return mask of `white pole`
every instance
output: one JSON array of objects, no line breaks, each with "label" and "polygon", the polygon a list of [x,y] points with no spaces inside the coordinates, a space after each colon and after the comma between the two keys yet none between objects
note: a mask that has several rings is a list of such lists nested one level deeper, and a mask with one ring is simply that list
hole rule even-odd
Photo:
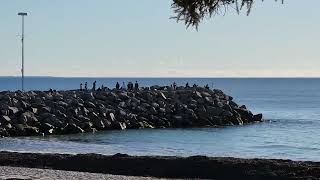
[{"label": "white pole", "polygon": [[22,40],[21,38],[22,42],[22,67],[21,71],[22,75],[22,91],[24,91],[24,16],[22,16]]},{"label": "white pole", "polygon": [[22,79],[21,84],[22,82],[21,86],[22,84],[22,91],[24,91],[24,16],[27,16],[27,13],[21,12],[17,14],[20,16],[22,16],[22,33],[21,37],[22,49],[22,67],[21,71],[22,75]]}]

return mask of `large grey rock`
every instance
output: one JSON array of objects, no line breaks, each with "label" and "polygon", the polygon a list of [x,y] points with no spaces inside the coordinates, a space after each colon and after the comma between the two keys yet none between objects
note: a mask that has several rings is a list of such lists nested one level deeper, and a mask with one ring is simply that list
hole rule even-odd
[{"label": "large grey rock", "polygon": [[15,124],[14,127],[15,127],[18,134],[24,136],[29,136],[38,135],[39,133],[39,128],[35,127],[27,126],[29,125],[19,124]]},{"label": "large grey rock", "polygon": [[204,104],[205,103],[205,99],[201,98],[199,98],[198,100],[197,98],[197,103],[200,104]]},{"label": "large grey rock", "polygon": [[21,104],[21,108],[26,109],[30,108],[31,106],[31,104],[24,101],[21,101],[20,104]]},{"label": "large grey rock", "polygon": [[37,122],[39,122],[38,120],[32,112],[27,111],[27,112],[22,113],[19,119],[18,123],[25,124],[27,124],[33,126],[37,124]]},{"label": "large grey rock", "polygon": [[233,115],[233,113],[229,111],[224,111],[222,114],[222,116],[228,117],[232,117]]},{"label": "large grey rock", "polygon": [[253,115],[251,111],[247,110],[248,109],[238,108],[240,109],[235,109],[235,111],[239,113],[241,116],[241,118],[248,122],[254,121],[253,119]]},{"label": "large grey rock", "polygon": [[202,96],[200,92],[196,91],[195,90],[194,97],[198,99],[200,99],[198,98],[202,99]]},{"label": "large grey rock", "polygon": [[150,113],[154,115],[158,113],[156,109],[153,107],[151,107],[149,111]]},{"label": "large grey rock", "polygon": [[168,98],[163,94],[165,93],[161,92],[159,93],[161,98],[165,100]]},{"label": "large grey rock", "polygon": [[114,113],[110,113],[109,115],[112,122],[115,122],[116,120]]},{"label": "large grey rock", "polygon": [[8,107],[9,113],[12,115],[14,115],[18,113],[19,111],[20,110],[16,107]]},{"label": "large grey rock", "polygon": [[51,108],[46,106],[44,107],[42,107],[38,109],[38,114],[49,113],[51,113]]},{"label": "large grey rock", "polygon": [[87,101],[89,102],[85,102],[85,106],[88,108],[96,108],[96,106],[93,102]]},{"label": "large grey rock", "polygon": [[4,128],[0,128],[0,137],[6,137],[10,136],[6,129]]},{"label": "large grey rock", "polygon": [[142,102],[141,107],[147,109],[150,107],[151,107],[151,105],[147,103],[143,103]]},{"label": "large grey rock", "polygon": [[159,112],[162,113],[166,113],[166,109],[164,108],[159,108]]},{"label": "large grey rock", "polygon": [[53,134],[54,132],[55,127],[52,125],[48,123],[41,123],[40,128],[40,132],[44,133],[45,134]]},{"label": "large grey rock", "polygon": [[69,123],[62,129],[62,133],[67,134],[71,134],[84,133],[85,131],[75,124],[69,124]]},{"label": "large grey rock", "polygon": [[119,107],[124,108],[126,107],[126,103],[122,101],[122,102],[119,103]]},{"label": "large grey rock", "polygon": [[233,108],[238,108],[239,107],[238,104],[233,101],[229,101],[229,105]]},{"label": "large grey rock", "polygon": [[3,115],[5,116],[0,116],[0,123],[10,123],[11,122],[11,118],[9,116]]},{"label": "large grey rock", "polygon": [[106,101],[110,98],[107,97],[107,93],[105,92],[98,92],[94,95],[96,97],[94,98],[101,100]]},{"label": "large grey rock", "polygon": [[63,108],[67,108],[69,106],[68,103],[61,101],[60,100],[57,104],[60,106],[65,107]]},{"label": "large grey rock", "polygon": [[257,114],[253,116],[253,120],[256,121],[263,121],[263,115],[261,114]]},{"label": "large grey rock", "polygon": [[84,101],[90,101],[94,100],[94,97],[92,92],[88,93],[81,94],[83,95],[81,96]]},{"label": "large grey rock", "polygon": [[224,111],[224,109],[219,107],[210,106],[206,106],[208,107],[206,108],[209,115],[212,116],[217,116],[221,115]]},{"label": "large grey rock", "polygon": [[105,129],[105,127],[104,122],[100,119],[94,119],[93,121],[92,119],[93,127],[96,128],[97,130],[101,130]]},{"label": "large grey rock", "polygon": [[153,101],[152,106],[155,108],[159,108],[160,106],[158,103],[154,102]]},{"label": "large grey rock", "polygon": [[122,92],[118,94],[118,97],[122,100],[126,100],[130,98],[126,92]]},{"label": "large grey rock", "polygon": [[211,94],[207,93],[209,92],[202,91],[201,94],[202,97],[211,97]]}]

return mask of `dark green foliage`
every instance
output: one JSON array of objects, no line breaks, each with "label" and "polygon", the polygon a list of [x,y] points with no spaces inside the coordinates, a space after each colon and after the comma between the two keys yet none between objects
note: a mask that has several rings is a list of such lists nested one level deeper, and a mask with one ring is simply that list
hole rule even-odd
[{"label": "dark green foliage", "polygon": [[199,23],[206,17],[211,17],[218,14],[224,14],[229,8],[234,9],[238,14],[244,7],[246,10],[248,16],[250,12],[252,7],[252,6],[255,1],[256,0],[173,0],[172,7],[176,16],[172,17],[178,21],[184,21],[185,24],[188,28],[190,25],[195,27],[198,28]]}]

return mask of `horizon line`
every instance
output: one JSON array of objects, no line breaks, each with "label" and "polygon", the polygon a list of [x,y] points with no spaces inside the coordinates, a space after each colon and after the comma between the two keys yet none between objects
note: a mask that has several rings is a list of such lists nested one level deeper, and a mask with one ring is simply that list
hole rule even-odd
[{"label": "horizon line", "polygon": [[[249,78],[255,79],[264,78],[275,79],[279,79],[283,78],[288,79],[298,78],[302,79],[305,78],[309,78],[309,79],[313,78],[315,79],[320,78],[320,76],[237,76],[239,77],[233,76],[185,76],[187,77],[179,76],[139,76],[135,77],[121,76],[87,76],[89,77],[81,76],[43,76],[39,75],[41,76],[25,76],[25,78],[90,78],[88,79],[95,78],[127,78],[131,79],[138,78],[147,78],[145,79],[152,78],[180,78],[178,79],[187,78],[222,78],[220,79],[227,78],[244,78],[251,79]],[[21,78],[21,76],[1,76],[0,74],[0,78]]]}]

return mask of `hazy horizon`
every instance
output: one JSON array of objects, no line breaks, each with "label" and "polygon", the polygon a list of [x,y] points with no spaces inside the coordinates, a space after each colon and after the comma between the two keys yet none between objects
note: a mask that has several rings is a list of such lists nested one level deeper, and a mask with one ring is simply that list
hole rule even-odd
[{"label": "hazy horizon", "polygon": [[273,77],[278,78],[297,77],[316,78],[320,77],[320,65],[318,48],[320,44],[320,24],[316,22],[320,16],[318,9],[320,2],[312,0],[313,6],[301,5],[301,1],[296,0],[286,1],[283,5],[279,2],[269,1],[255,3],[250,16],[238,15],[232,10],[225,16],[217,16],[212,19],[207,19],[201,24],[198,32],[193,28],[186,29],[183,23],[177,23],[169,18],[174,15],[170,5],[172,1],[155,0],[153,1],[143,0],[135,2],[129,0],[119,1],[111,1],[97,0],[89,2],[85,0],[56,1],[44,0],[33,0],[27,1],[11,0],[0,2],[0,21],[1,25],[0,34],[0,76],[19,76],[21,67],[19,34],[21,29],[21,17],[17,17],[17,12],[24,11],[30,13],[25,20],[26,29],[25,68],[25,76],[78,77],[198,77],[264,78]]}]

